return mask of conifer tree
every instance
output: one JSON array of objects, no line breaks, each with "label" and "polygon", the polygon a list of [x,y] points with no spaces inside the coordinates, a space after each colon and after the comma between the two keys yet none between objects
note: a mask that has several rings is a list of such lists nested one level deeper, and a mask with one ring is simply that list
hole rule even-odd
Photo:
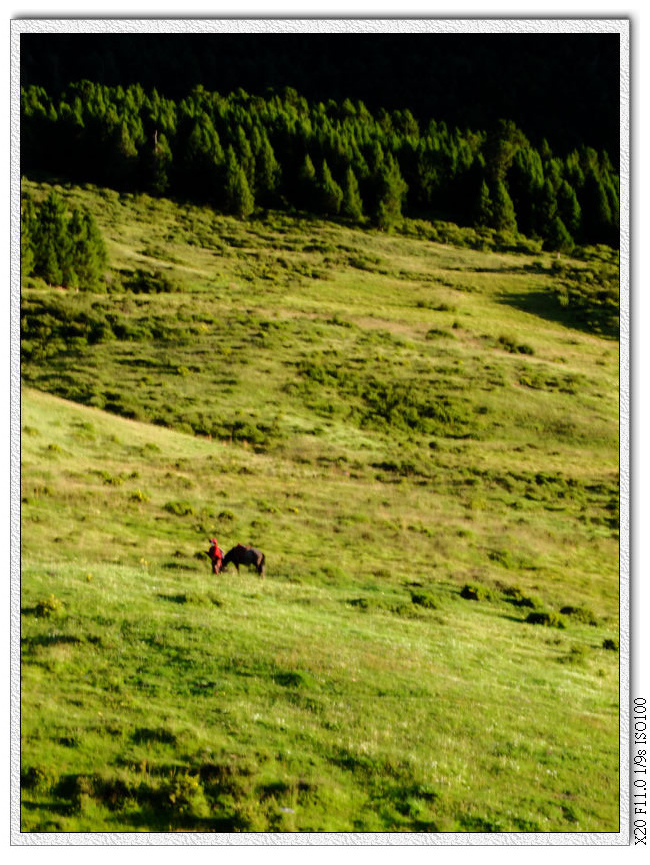
[{"label": "conifer tree", "polygon": [[40,206],[34,234],[34,247],[35,251],[34,272],[41,276],[49,285],[63,285],[63,273],[70,267],[70,245],[64,206],[60,197],[53,190]]},{"label": "conifer tree", "polygon": [[586,235],[591,238],[592,242],[603,243],[609,242],[612,235],[612,211],[606,190],[597,172],[593,167],[589,167],[585,175],[585,182],[582,192],[581,204]]},{"label": "conifer tree", "polygon": [[384,159],[379,171],[378,202],[375,216],[377,225],[382,230],[389,230],[397,224],[402,216],[402,207],[408,187],[401,175],[397,162],[389,152]]},{"label": "conifer tree", "polygon": [[538,152],[528,145],[519,149],[515,155],[508,176],[508,191],[512,199],[515,210],[520,231],[527,235],[532,235],[539,231],[539,211],[541,194],[544,184],[544,172],[541,158]]},{"label": "conifer tree", "polygon": [[76,209],[73,213],[68,226],[68,231],[71,241],[70,272],[74,281],[65,281],[65,285],[75,285],[84,290],[96,290],[101,286],[104,273],[107,263],[107,250],[95,219],[87,209],[83,213]]},{"label": "conifer tree", "polygon": [[38,209],[28,197],[25,201],[21,215],[21,257],[23,278],[33,272],[52,285],[68,287],[78,287],[84,290],[95,290],[100,289],[107,264],[107,253],[105,244],[95,220],[90,211],[75,209],[68,220],[63,200],[53,191]]},{"label": "conifer tree", "polygon": [[614,245],[618,245],[619,241],[618,233],[620,226],[620,206],[619,191],[617,179],[613,174],[605,174],[603,181],[605,191],[609,205],[611,216],[611,232],[609,232],[608,241]]},{"label": "conifer tree", "polygon": [[172,153],[166,135],[155,131],[153,146],[150,156],[149,163],[149,172],[148,185],[152,192],[157,195],[164,195],[168,190],[170,181],[169,174],[170,168],[172,161]]},{"label": "conifer tree", "polygon": [[492,225],[493,211],[488,184],[482,179],[479,191],[476,200],[474,208],[474,225],[486,227]]},{"label": "conifer tree", "polygon": [[582,214],[580,206],[574,189],[566,180],[562,180],[557,194],[558,210],[558,214],[567,229],[574,239],[578,236],[580,229]]},{"label": "conifer tree", "polygon": [[544,241],[544,248],[553,251],[569,253],[573,251],[575,244],[570,234],[559,215],[556,215],[547,229]]},{"label": "conifer tree", "polygon": [[315,169],[310,155],[307,153],[304,158],[302,165],[298,173],[299,184],[298,191],[298,199],[300,206],[313,210],[315,210],[318,192],[318,184]]},{"label": "conifer tree", "polygon": [[323,160],[321,171],[321,176],[318,184],[319,188],[320,208],[322,212],[328,215],[337,215],[340,211],[343,200],[343,191],[333,178],[327,162]]},{"label": "conifer tree", "polygon": [[537,226],[538,230],[542,237],[546,237],[549,233],[558,214],[558,209],[557,198],[554,186],[552,180],[547,177],[544,182],[539,200]]},{"label": "conifer tree", "polygon": [[29,277],[33,273],[35,264],[34,241],[34,235],[36,228],[36,224],[37,216],[33,200],[30,195],[25,195],[21,202],[21,234],[20,238],[21,268],[21,278]]},{"label": "conifer tree", "polygon": [[137,165],[138,151],[127,124],[124,120],[117,124],[113,137],[113,153],[110,159],[109,172],[109,178],[119,186],[127,188],[132,183]]},{"label": "conifer tree", "polygon": [[179,144],[179,168],[183,187],[200,201],[209,201],[219,204],[223,202],[223,173],[225,157],[219,136],[209,116],[201,110],[193,119],[185,118]]},{"label": "conifer tree", "polygon": [[230,145],[227,152],[226,165],[225,190],[226,205],[229,212],[241,219],[245,219],[253,213],[255,204],[254,197],[249,185],[246,173],[238,161],[233,148]]},{"label": "conifer tree", "polygon": [[261,141],[259,152],[256,154],[255,167],[256,183],[255,187],[257,195],[267,204],[272,203],[280,182],[281,172],[281,168],[280,164],[276,158],[273,148],[265,132]]},{"label": "conifer tree", "polygon": [[517,232],[517,225],[514,207],[511,198],[503,181],[498,180],[493,184],[492,199],[492,223],[494,228],[499,231],[513,233]]},{"label": "conifer tree", "polygon": [[366,161],[371,175],[378,175],[384,162],[384,152],[381,144],[376,138],[372,142]]},{"label": "conifer tree", "polygon": [[355,222],[360,222],[363,217],[363,205],[360,193],[358,181],[351,167],[347,168],[343,192],[342,211],[344,215]]},{"label": "conifer tree", "polygon": [[524,135],[516,126],[514,122],[500,119],[490,131],[487,136],[484,147],[485,161],[489,177],[494,181],[504,181],[507,173],[519,148],[526,147],[528,143]]},{"label": "conifer tree", "polygon": [[242,126],[238,125],[235,131],[235,147],[238,160],[240,167],[244,170],[249,188],[253,190],[255,183],[255,156],[251,145]]}]

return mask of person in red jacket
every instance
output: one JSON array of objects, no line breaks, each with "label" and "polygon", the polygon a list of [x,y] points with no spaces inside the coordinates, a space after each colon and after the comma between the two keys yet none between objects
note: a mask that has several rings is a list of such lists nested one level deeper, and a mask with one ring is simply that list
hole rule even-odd
[{"label": "person in red jacket", "polygon": [[212,573],[217,574],[221,571],[224,553],[219,547],[216,538],[211,538],[210,541],[211,546],[207,554],[210,558],[212,563]]}]

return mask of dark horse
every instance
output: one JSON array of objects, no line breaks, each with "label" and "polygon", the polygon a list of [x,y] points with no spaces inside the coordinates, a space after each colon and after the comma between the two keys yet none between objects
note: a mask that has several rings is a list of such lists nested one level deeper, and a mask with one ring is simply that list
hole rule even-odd
[{"label": "dark horse", "polygon": [[265,555],[258,549],[240,544],[238,544],[227,552],[223,559],[221,570],[223,570],[231,563],[235,565],[239,574],[239,565],[255,566],[260,577],[265,577]]}]

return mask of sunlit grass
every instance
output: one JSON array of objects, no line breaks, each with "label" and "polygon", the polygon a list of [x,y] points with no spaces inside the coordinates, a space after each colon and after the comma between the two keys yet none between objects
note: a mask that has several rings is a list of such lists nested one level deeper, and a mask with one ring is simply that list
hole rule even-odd
[{"label": "sunlit grass", "polygon": [[[616,342],[569,328],[563,319],[533,315],[518,298],[554,285],[550,259],[526,271],[531,257],[481,252],[274,215],[251,224],[142,197],[66,188],[63,193],[91,208],[108,236],[113,273],[144,264],[165,269],[180,290],[162,294],[67,295],[39,284],[24,287],[25,302],[54,304],[71,323],[85,313],[119,328],[111,338],[76,343],[32,340],[32,354],[25,362],[21,422],[22,827],[24,831],[541,831],[615,831],[618,827],[618,654],[603,645],[618,640],[618,363]],[[215,533],[223,547],[250,541],[267,553],[267,578],[231,569],[215,579],[205,552]]]}]

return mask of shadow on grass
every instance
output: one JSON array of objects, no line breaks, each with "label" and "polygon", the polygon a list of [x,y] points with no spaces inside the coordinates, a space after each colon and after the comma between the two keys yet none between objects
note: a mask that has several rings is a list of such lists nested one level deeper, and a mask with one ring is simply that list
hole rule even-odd
[{"label": "shadow on grass", "polygon": [[79,644],[83,642],[80,638],[70,635],[60,634],[48,634],[21,638],[21,645],[26,646],[34,647],[38,646],[45,647],[68,644],[73,645]]},{"label": "shadow on grass", "polygon": [[[121,826],[117,831],[132,831],[177,832],[181,831],[197,833],[230,833],[248,831],[245,823],[235,815],[233,816],[205,818],[188,815],[171,819],[152,808],[144,812],[132,812],[119,815],[114,821]],[[131,828],[124,829],[125,825]]]},{"label": "shadow on grass", "polygon": [[550,291],[535,291],[531,292],[522,292],[504,293],[499,300],[501,304],[510,306],[543,319],[583,333],[593,334],[610,339],[619,339],[619,325],[618,316],[613,314],[605,308],[595,305],[588,308],[573,309],[562,305],[557,297]]},{"label": "shadow on grass", "polygon": [[[74,807],[71,803],[56,801],[41,801],[33,802],[27,801],[23,798],[21,801],[21,808],[28,812],[33,812],[42,811],[53,815],[64,816],[68,816],[74,813]],[[50,830],[46,829],[35,829],[32,831],[59,831],[58,827]]]}]

